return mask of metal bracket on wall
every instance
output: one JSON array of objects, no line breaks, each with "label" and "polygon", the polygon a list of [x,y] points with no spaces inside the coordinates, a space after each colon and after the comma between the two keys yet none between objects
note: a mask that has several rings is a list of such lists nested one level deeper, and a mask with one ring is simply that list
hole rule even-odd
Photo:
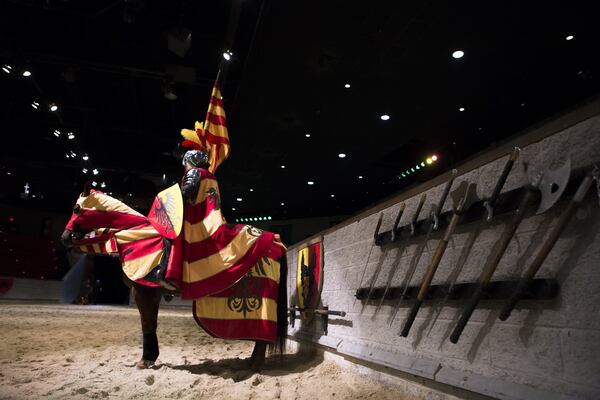
[{"label": "metal bracket on wall", "polygon": [[346,312],[342,311],[335,311],[329,310],[327,306],[319,309],[307,309],[296,307],[295,306],[288,308],[290,320],[290,324],[293,328],[295,325],[296,315],[297,311],[300,315],[305,314],[314,314],[322,317],[323,325],[322,324],[324,334],[327,335],[328,331],[328,319],[329,315],[334,315],[343,317],[346,316]]},{"label": "metal bracket on wall", "polygon": [[[444,284],[440,285],[432,285],[428,291],[427,300],[443,299],[448,295],[448,300],[460,300],[469,298],[471,294],[475,289],[477,282],[472,282],[468,283],[461,283],[453,285]],[[559,290],[559,285],[555,279],[534,279],[526,290],[527,296],[522,299],[535,300],[550,300],[557,297]],[[516,280],[514,281],[499,281],[491,282],[489,288],[486,292],[484,299],[491,300],[507,299],[514,291],[520,281]],[[396,286],[388,289],[384,300],[392,300],[399,299],[402,295],[403,287]],[[410,286],[406,292],[405,296],[407,300],[415,299],[419,290],[419,286]],[[359,300],[367,301],[368,288],[359,288],[354,296]],[[372,290],[371,299],[380,299],[385,291],[385,287],[377,287]],[[410,304],[408,301],[403,304]],[[447,290],[451,290],[450,294]]]}]

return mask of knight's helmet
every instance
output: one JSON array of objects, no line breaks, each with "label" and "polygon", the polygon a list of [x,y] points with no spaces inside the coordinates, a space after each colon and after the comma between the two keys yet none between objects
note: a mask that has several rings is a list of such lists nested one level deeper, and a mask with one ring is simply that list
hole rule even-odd
[{"label": "knight's helmet", "polygon": [[204,137],[202,123],[196,121],[195,130],[182,129],[181,134],[184,139],[180,147],[187,149],[182,158],[182,162],[183,166],[189,166],[209,169],[210,164],[209,151],[208,146]]}]

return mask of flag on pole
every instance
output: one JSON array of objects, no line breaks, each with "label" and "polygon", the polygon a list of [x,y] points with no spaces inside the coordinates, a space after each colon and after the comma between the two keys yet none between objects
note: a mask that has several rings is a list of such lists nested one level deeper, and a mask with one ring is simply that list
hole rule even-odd
[{"label": "flag on pole", "polygon": [[218,81],[216,81],[213,87],[209,105],[206,116],[204,126],[206,141],[209,147],[210,172],[214,173],[218,166],[228,157],[230,150],[230,146],[227,127],[226,126],[226,117],[221,92],[218,85]]},{"label": "flag on pole", "polygon": [[201,148],[208,151],[210,164],[209,171],[213,174],[219,165],[228,157],[230,150],[230,146],[227,127],[226,126],[226,118],[223,100],[218,84],[218,79],[214,84],[204,124],[196,122],[194,130],[183,129],[181,133],[185,140],[182,144],[184,147],[197,148]]}]

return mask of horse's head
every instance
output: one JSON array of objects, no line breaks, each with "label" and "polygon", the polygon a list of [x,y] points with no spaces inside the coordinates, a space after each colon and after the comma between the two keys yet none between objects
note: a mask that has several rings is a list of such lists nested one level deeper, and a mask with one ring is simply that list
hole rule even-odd
[{"label": "horse's head", "polygon": [[76,203],[73,208],[72,215],[66,226],[61,238],[62,243],[67,246],[87,244],[89,241],[98,242],[98,234],[106,234],[110,232],[125,229],[145,223],[148,220],[143,215],[132,209],[123,203],[107,195],[100,191],[92,190],[87,182],[84,189],[78,198]]}]

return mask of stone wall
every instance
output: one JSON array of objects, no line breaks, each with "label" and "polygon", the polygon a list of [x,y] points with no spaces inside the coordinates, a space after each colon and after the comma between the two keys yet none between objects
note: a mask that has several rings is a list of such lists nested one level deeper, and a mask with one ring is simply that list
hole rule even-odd
[{"label": "stone wall", "polygon": [[[403,304],[390,326],[389,321],[394,309],[393,302],[387,302],[375,313],[377,302],[366,306],[354,297],[358,287],[367,287],[376,269],[381,268],[376,286],[384,286],[392,268],[397,268],[391,285],[401,286],[423,237],[407,242],[398,242],[382,247],[373,246],[373,234],[380,211],[385,213],[381,231],[390,230],[401,203],[407,204],[400,225],[407,225],[421,194],[426,193],[425,211],[439,199],[446,178],[442,176],[398,196],[316,236],[322,236],[324,245],[324,281],[320,303],[334,310],[347,311],[346,317],[330,317],[328,336],[322,335],[319,317],[310,325],[299,323],[288,332],[299,341],[318,343],[332,352],[394,369],[430,382],[502,399],[599,399],[600,393],[600,316],[597,306],[600,300],[600,208],[594,187],[559,240],[536,277],[555,278],[561,287],[558,297],[550,301],[521,301],[507,321],[501,322],[497,315],[502,301],[481,301],[456,345],[447,340],[461,312],[465,301],[453,302],[426,301],[420,311],[408,337],[398,336],[411,304]],[[595,100],[527,131],[496,149],[483,153],[459,166],[454,188],[462,181],[476,182],[480,198],[489,196],[513,146],[522,147],[521,158],[533,164],[559,166],[570,154],[573,170],[600,161],[600,101]],[[453,271],[461,268],[457,282],[473,282],[479,276],[492,247],[510,217],[511,213],[497,217],[491,225],[483,226],[477,235],[479,221],[458,226],[434,278],[433,284],[446,284]],[[491,280],[516,280],[530,263],[569,200],[563,197],[553,208],[541,215],[528,214],[518,229]],[[436,232],[430,236],[411,282],[418,286],[443,232]],[[294,302],[297,252],[305,242],[289,247],[289,291]],[[523,185],[526,176],[516,164],[502,191],[512,190]],[[443,210],[452,208],[448,199]]]}]

